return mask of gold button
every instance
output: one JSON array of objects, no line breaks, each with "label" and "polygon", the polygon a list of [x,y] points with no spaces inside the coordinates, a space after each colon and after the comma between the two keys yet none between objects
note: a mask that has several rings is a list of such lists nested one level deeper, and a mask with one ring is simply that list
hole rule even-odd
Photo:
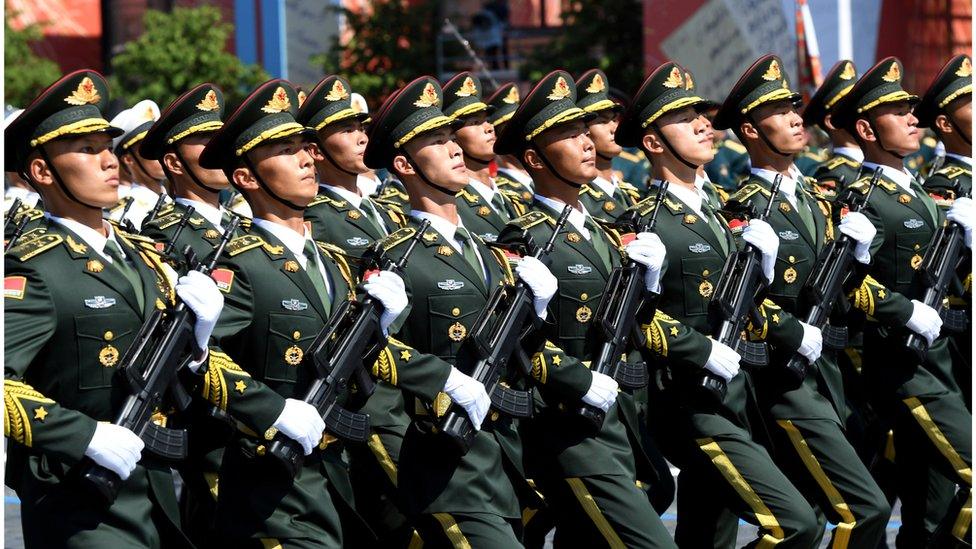
[{"label": "gold button", "polygon": [[298,340],[300,339],[301,335],[300,331],[295,331],[293,334],[293,339],[297,341]]},{"label": "gold button", "polygon": [[915,251],[916,250],[920,249],[920,244],[916,243],[914,246]]},{"label": "gold button", "polygon": [[452,309],[452,315],[456,317],[460,315],[461,311],[460,308],[455,307],[455,308]]},{"label": "gold button", "polygon": [[106,341],[111,341],[114,339],[114,335],[112,331],[106,331],[103,336]]},{"label": "gold button", "polygon": [[256,449],[256,454],[259,456],[264,456],[266,453],[266,447],[263,445],[258,445]]},{"label": "gold button", "polygon": [[588,294],[584,292],[585,293],[581,293],[580,298],[582,300],[587,300],[589,296],[588,295]]},{"label": "gold button", "polygon": [[498,412],[497,411],[493,411],[491,414],[491,421],[497,421],[499,418],[500,417]]},{"label": "gold button", "polygon": [[796,260],[795,256],[791,255],[790,255],[788,259],[791,264],[796,262]]},{"label": "gold button", "polygon": [[709,276],[710,272],[710,271],[706,269],[702,272],[702,276],[706,277]]}]

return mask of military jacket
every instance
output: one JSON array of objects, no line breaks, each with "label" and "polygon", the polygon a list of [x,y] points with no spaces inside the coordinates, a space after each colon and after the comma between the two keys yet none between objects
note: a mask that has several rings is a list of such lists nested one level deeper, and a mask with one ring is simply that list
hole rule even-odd
[{"label": "military jacket", "polygon": [[[44,212],[39,201],[38,207],[32,207],[22,204],[16,212],[5,211],[4,223],[6,224],[4,232],[4,244],[6,249],[9,239],[14,236],[18,224],[26,217],[27,220],[21,233],[17,241],[22,242],[26,241],[26,237],[34,230],[45,225],[44,220]],[[5,223],[9,220],[9,224]]]},{"label": "military jacket", "polygon": [[621,180],[612,195],[603,190],[594,183],[589,183],[583,186],[580,191],[580,201],[592,216],[602,221],[613,222],[629,207],[640,201],[639,191],[633,186]]},{"label": "military jacket", "polygon": [[497,173],[495,181],[497,188],[513,192],[517,194],[511,196],[519,201],[523,207],[527,207],[533,201],[533,189],[517,180],[516,178],[507,174],[505,169],[500,168]]},{"label": "military jacket", "polygon": [[494,242],[508,221],[524,212],[525,208],[518,193],[500,188],[495,191],[503,197],[504,209],[500,212],[495,210],[477,190],[469,187],[461,190],[456,197],[458,213],[467,229],[489,243]]},{"label": "military jacket", "polygon": [[805,176],[812,176],[819,165],[827,159],[827,151],[818,147],[814,147],[807,145],[795,158],[794,163],[801,173]]},{"label": "military jacket", "polygon": [[622,149],[624,150],[612,159],[612,169],[617,172],[621,180],[629,182],[643,195],[648,189],[648,180],[650,169],[650,164],[645,155],[638,147],[630,147]]},{"label": "military jacket", "polygon": [[714,148],[714,159],[704,166],[711,181],[717,186],[731,193],[737,190],[740,178],[748,176],[750,167],[749,157],[744,146],[737,141],[727,138],[720,141]]},{"label": "military jacket", "polygon": [[941,208],[946,209],[956,197],[962,195],[971,196],[972,190],[972,167],[953,157],[947,155],[945,161],[939,170],[933,173],[924,181],[923,186]]},{"label": "military jacket", "polygon": [[[173,252],[178,255],[189,245],[200,260],[208,257],[219,243],[223,235],[221,231],[203,216],[195,212],[189,219],[173,245]],[[166,206],[155,218],[144,223],[140,234],[164,245],[156,247],[161,249],[172,242],[182,218],[188,212],[188,206],[174,201],[172,204]],[[250,225],[250,219],[242,218],[238,228],[238,233],[243,233]]]},{"label": "military jacket", "polygon": [[816,188],[826,199],[833,200],[845,188],[853,183],[858,179],[861,165],[858,161],[842,154],[837,153],[818,165],[812,176],[816,181]]},{"label": "military jacket", "polygon": [[391,204],[384,204],[373,202],[382,219],[383,231],[368,219],[368,215],[328,188],[320,187],[320,192],[305,210],[305,221],[311,225],[312,236],[315,240],[332,244],[342,249],[355,265],[363,254],[376,241],[395,231],[405,223],[406,219],[401,209]]},{"label": "military jacket", "polygon": [[410,205],[409,196],[403,183],[397,179],[391,177],[389,180],[384,182],[377,191],[376,201],[380,203],[394,206],[398,208],[402,211],[410,211]]}]

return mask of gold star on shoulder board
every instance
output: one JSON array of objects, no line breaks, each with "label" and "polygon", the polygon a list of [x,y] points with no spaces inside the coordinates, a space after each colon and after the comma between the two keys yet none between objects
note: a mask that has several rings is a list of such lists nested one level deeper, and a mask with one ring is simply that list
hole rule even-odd
[{"label": "gold star on shoulder board", "polygon": [[673,327],[670,328],[670,333],[671,335],[676,337],[679,333],[679,329],[678,328],[673,326]]},{"label": "gold star on shoulder board", "polygon": [[555,355],[552,359],[551,361],[553,365],[559,366],[561,363],[561,358],[559,355]]},{"label": "gold star on shoulder board", "polygon": [[878,290],[877,294],[879,298],[884,299],[886,296],[885,291],[883,290]]},{"label": "gold star on shoulder board", "polygon": [[235,390],[242,394],[244,393],[247,387],[244,381],[243,380],[239,380],[235,382]]},{"label": "gold star on shoulder board", "polygon": [[43,422],[48,414],[49,413],[42,405],[34,410],[34,419]]},{"label": "gold star on shoulder board", "polygon": [[405,361],[409,361],[411,357],[409,350],[403,350],[400,352],[400,356],[401,360]]},{"label": "gold star on shoulder board", "polygon": [[773,314],[772,317],[771,316],[773,322],[777,324],[779,323],[780,319],[778,314]]}]

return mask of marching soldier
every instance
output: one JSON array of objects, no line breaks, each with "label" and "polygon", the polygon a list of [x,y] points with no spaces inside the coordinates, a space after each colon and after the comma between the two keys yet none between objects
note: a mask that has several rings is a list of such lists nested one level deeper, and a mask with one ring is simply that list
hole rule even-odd
[{"label": "marching soldier", "polygon": [[[821,356],[822,339],[820,329],[803,322],[800,342],[775,341],[768,367],[755,373],[758,401],[768,419],[778,465],[836,527],[833,531],[833,545],[873,549],[882,541],[891,510],[880,488],[846,439],[837,410],[845,407],[842,377],[833,356]],[[768,54],[755,62],[739,80],[714,120],[719,128],[731,128],[750,153],[751,174],[737,193],[731,196],[723,212],[733,218],[751,211],[764,211],[770,199],[779,203],[767,220],[780,239],[774,276],[768,296],[793,316],[802,316],[800,291],[826,243],[834,237],[834,228],[826,198],[805,188],[801,171],[792,161],[803,148],[803,122],[793,103],[800,95],[791,89],[779,58]],[[869,247],[875,232],[869,220],[859,212],[848,213],[837,229],[857,242],[856,260],[863,264],[870,263]],[[797,388],[781,371],[797,349],[813,366]],[[782,176],[778,197],[772,197],[769,193],[776,175]]]},{"label": "marching soldier", "polygon": [[[113,149],[131,183],[131,187],[126,197],[111,208],[108,213],[109,219],[138,231],[147,215],[155,206],[161,195],[166,195],[167,191],[163,185],[165,173],[159,161],[146,158],[141,154],[138,146],[144,138],[147,131],[159,117],[160,111],[156,103],[150,100],[143,100],[132,107],[119,113],[111,122],[115,126],[123,129],[125,133],[113,139]],[[166,197],[165,202],[171,201]]]},{"label": "marching soldier", "polygon": [[443,110],[446,115],[458,120],[459,124],[455,132],[455,142],[461,148],[470,183],[458,192],[458,213],[467,229],[489,243],[495,241],[507,222],[524,211],[520,195],[516,192],[499,188],[490,173],[490,164],[495,158],[493,147],[496,140],[494,126],[487,119],[490,108],[482,99],[482,87],[478,77],[469,72],[460,72],[444,85],[443,92],[445,98]]},{"label": "marching soldier", "polygon": [[[112,153],[111,138],[122,134],[100,114],[109,101],[107,84],[100,74],[85,69],[67,75],[46,89],[5,132],[5,157],[40,190],[50,213],[44,221],[45,235],[12,248],[5,256],[5,434],[8,438],[8,477],[22,500],[22,523],[27,546],[52,547],[134,546],[147,547],[191,546],[181,532],[171,467],[141,453],[144,442],[130,430],[110,423],[130,385],[116,370],[148,314],[179,297],[196,316],[193,341],[198,353],[188,367],[200,379],[205,398],[242,418],[250,427],[263,427],[263,410],[275,406],[271,393],[260,386],[245,395],[215,397],[207,386],[250,382],[234,364],[208,352],[208,340],[223,302],[211,279],[194,272],[178,279],[147,239],[120,231],[102,220],[102,209],[117,202],[118,161]],[[104,507],[83,494],[72,470],[85,457],[125,479],[116,502]]]},{"label": "marching soldier", "polygon": [[[539,81],[518,108],[494,147],[497,153],[517,156],[532,174],[536,194],[528,213],[510,222],[498,241],[507,244],[518,244],[527,230],[536,243],[550,239],[556,218],[567,204],[572,206],[566,237],[560,237],[549,259],[561,288],[552,305],[553,324],[546,324],[547,346],[533,357],[533,369],[550,374],[573,368],[592,359],[596,349],[588,333],[611,272],[622,260],[618,235],[603,229],[580,202],[580,189],[597,175],[594,146],[583,122],[590,115],[576,105],[576,88],[570,74],[556,70]],[[582,370],[579,383],[582,390],[571,397],[540,387],[533,418],[522,421],[521,429],[526,447],[527,468],[546,499],[556,524],[555,544],[609,545],[613,547],[673,547],[673,542],[637,481],[653,484],[655,473],[640,447],[634,402],[629,395],[618,397],[616,380],[606,375]],[[659,268],[664,252],[654,235],[643,235],[628,246],[627,253],[641,263]],[[596,426],[579,414],[581,402],[606,414],[601,426]]]},{"label": "marching soldier", "polygon": [[[748,155],[744,147],[732,136],[724,130],[715,130],[713,136],[713,159],[704,166],[710,181],[727,193],[731,194],[738,190],[739,180],[747,176],[749,172],[749,164]],[[722,103],[706,100],[702,107],[702,111],[706,118],[712,120]]]},{"label": "marching soldier", "polygon": [[[308,95],[298,112],[297,121],[316,132],[315,148],[311,150],[319,178],[318,194],[305,210],[304,219],[310,225],[313,239],[342,248],[355,266],[366,250],[398,229],[407,220],[395,206],[378,204],[358,188],[357,181],[368,169],[363,160],[368,138],[363,125],[367,117],[351,100],[352,91],[347,80],[337,76],[329,76],[321,81]],[[413,529],[397,509],[397,483],[400,446],[409,423],[400,390],[381,380],[361,411],[370,415],[371,435],[367,445],[350,445],[348,449],[352,458],[350,467],[356,507],[378,536],[380,545],[406,546],[413,534]]]},{"label": "marching soldier", "polygon": [[[703,100],[688,87],[681,66],[668,62],[653,72],[645,81],[622,121],[616,137],[626,146],[642,146],[651,160],[655,187],[668,180],[670,186],[657,215],[656,233],[663,239],[668,259],[660,274],[658,314],[641,328],[662,354],[654,361],[649,400],[652,432],[671,462],[679,466],[677,545],[684,547],[724,547],[733,546],[737,528],[731,514],[760,527],[756,543],[792,547],[813,547],[823,531],[812,509],[756,439],[764,426],[754,413],[752,372],[740,369],[738,353],[710,337],[709,302],[728,255],[737,249],[731,231],[695,183],[697,168],[712,159],[713,151],[706,120],[695,109]],[[753,220],[740,236],[762,252],[764,276],[771,279],[778,244],[775,233],[765,222]],[[753,327],[755,333],[798,340],[799,326],[794,318],[767,300],[761,309],[764,325]],[[705,371],[726,381],[729,390],[722,404],[708,404],[698,392],[696,381]],[[633,208],[643,219],[654,213],[654,199],[649,197]]]},{"label": "marching soldier", "polygon": [[[443,390],[436,398],[420,395],[426,404],[409,397],[407,411],[414,417],[400,450],[399,495],[404,509],[418,531],[426,547],[520,547],[522,507],[538,507],[537,498],[525,480],[521,444],[514,420],[495,411],[486,417],[490,403],[483,384],[460,373],[467,365],[458,357],[462,343],[495,286],[511,283],[516,275],[531,288],[536,315],[545,319],[547,303],[556,291],[556,281],[540,261],[525,257],[512,270],[507,259],[466,228],[457,211],[456,194],[468,184],[469,179],[460,148],[451,137],[456,120],[442,113],[442,91],[434,78],[420,77],[392,94],[378,111],[371,127],[365,162],[375,169],[386,168],[403,181],[409,193],[412,208],[408,225],[384,240],[384,247],[396,259],[424,220],[431,222],[414,251],[403,275],[411,298],[398,337],[448,369],[430,376]],[[477,432],[467,453],[459,453],[452,441],[437,430],[438,420],[454,402],[463,408]],[[552,383],[556,390],[576,391],[574,370],[566,375],[553,374],[549,380],[532,373],[538,383]],[[407,369],[416,367],[420,355],[407,352],[397,357]],[[531,338],[523,343],[529,354],[542,345]],[[520,388],[511,372],[502,372],[502,379]]]},{"label": "marching soldier", "polygon": [[578,107],[594,116],[587,121],[587,127],[595,148],[597,175],[592,181],[583,186],[579,194],[581,203],[595,218],[605,221],[614,221],[628,207],[640,200],[639,192],[633,185],[619,180],[612,167],[612,160],[622,152],[622,147],[614,141],[614,136],[618,123],[618,116],[623,107],[609,98],[609,87],[605,73],[597,69],[593,69],[583,74],[576,82],[576,87],[580,91],[577,103]]},{"label": "marching soldier", "polygon": [[[848,130],[857,140],[865,154],[864,172],[882,168],[882,178],[864,212],[878,230],[870,248],[872,260],[868,276],[855,295],[852,304],[868,316],[864,334],[863,372],[877,411],[893,425],[895,458],[899,476],[903,523],[898,539],[899,546],[924,546],[931,534],[923,524],[926,511],[927,469],[938,469],[961,488],[961,500],[965,500],[971,487],[971,417],[958,393],[951,392],[940,379],[947,378],[952,367],[946,338],[939,337],[942,322],[937,311],[914,298],[922,297],[915,273],[935,231],[945,220],[930,197],[903,165],[904,157],[918,149],[919,135],[912,109],[919,99],[901,88],[902,64],[891,56],[878,63],[859,79],[833,114],[833,123]],[[972,207],[968,200],[958,200],[944,216],[962,225],[967,233],[967,245],[971,245]],[[930,347],[921,365],[905,356],[903,340],[911,332],[925,338]],[[953,536],[962,538],[968,529],[969,503],[965,503],[958,514],[953,508],[943,518]],[[847,192],[866,193],[868,178],[862,178]]]},{"label": "marching soldier", "polygon": [[[495,182],[498,187],[518,193],[520,201],[523,205],[531,203],[533,186],[531,178],[516,158],[506,155],[497,155],[495,158],[497,169]],[[491,107],[488,112],[488,120],[494,127],[496,139],[517,108],[520,100],[518,88],[515,83],[506,83],[495,90],[485,102]]]},{"label": "marching soldier", "polygon": [[846,130],[833,125],[833,112],[840,101],[852,88],[857,77],[856,69],[854,63],[848,60],[841,60],[834,65],[824,78],[823,82],[806,105],[802,114],[804,123],[809,126],[818,126],[829,135],[831,146],[830,157],[816,167],[813,176],[816,180],[816,191],[832,202],[845,186],[852,184],[858,177],[863,154],[856,141]]}]

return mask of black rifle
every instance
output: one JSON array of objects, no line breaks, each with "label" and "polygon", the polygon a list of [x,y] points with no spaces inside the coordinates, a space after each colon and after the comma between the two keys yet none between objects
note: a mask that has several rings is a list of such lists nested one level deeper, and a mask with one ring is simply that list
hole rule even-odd
[{"label": "black rifle", "polygon": [[[945,302],[950,286],[965,249],[965,230],[957,223],[948,219],[935,233],[928,247],[916,274],[922,286],[925,290],[922,302],[939,312],[944,321],[942,329],[948,332],[962,332],[968,324],[968,319],[965,311],[948,309]],[[924,361],[930,346],[924,337],[914,333],[909,333],[905,344],[919,362]],[[968,196],[957,183],[956,196]]]},{"label": "black rifle", "polygon": [[[343,407],[338,401],[353,380],[357,386],[359,398],[367,398],[375,389],[375,383],[370,376],[366,364],[371,364],[386,345],[387,337],[381,332],[380,319],[384,309],[381,303],[368,294],[345,302],[318,334],[304,354],[303,362],[315,369],[316,378],[309,387],[303,399],[319,411],[328,431],[340,438],[356,442],[364,442],[370,437],[369,415],[351,411]],[[302,446],[296,441],[279,432],[272,440],[266,453],[292,477],[296,476],[303,464],[305,455]],[[429,226],[429,221],[425,220],[414,235],[400,259],[395,262],[388,258],[382,249],[382,241],[377,241],[364,259],[364,263],[371,261],[388,271],[402,271],[414,249]]]},{"label": "black rifle", "polygon": [[[833,327],[828,324],[831,312],[839,300],[843,299],[845,285],[849,278],[854,266],[854,250],[857,242],[845,234],[840,234],[837,238],[825,246],[818,258],[816,266],[805,282],[800,294],[801,302],[808,308],[803,321],[822,330],[825,347],[835,350],[841,350],[846,346],[847,338],[846,327]],[[786,362],[784,373],[790,377],[790,382],[797,385],[803,381],[811,363],[801,354],[797,352]],[[881,176],[882,168],[876,168],[865,194],[855,197],[848,206],[851,212],[860,212],[865,208]]]},{"label": "black rifle", "polygon": [[[465,372],[485,386],[494,409],[510,417],[530,417],[532,410],[532,391],[515,390],[505,385],[502,380],[507,365],[512,358],[520,365],[522,374],[527,378],[531,371],[531,362],[521,346],[521,340],[527,327],[537,327],[541,324],[533,308],[533,295],[529,287],[521,280],[517,280],[513,286],[500,286],[493,290],[483,310],[473,324],[458,353],[458,363]],[[440,420],[439,429],[454,442],[462,454],[468,451],[477,433],[466,412],[458,404],[452,404]],[[549,239],[543,246],[536,248],[528,231],[523,233],[522,241],[533,256],[543,262],[551,252],[556,239],[568,220],[572,207],[566,206],[559,217]],[[469,369],[466,365],[474,362],[474,367]]]},{"label": "black rifle", "polygon": [[4,233],[9,228],[11,223],[14,222],[17,217],[17,214],[20,209],[22,205],[22,200],[17,197],[11,205],[7,210],[6,215],[4,226]]},{"label": "black rifle", "polygon": [[118,223],[120,227],[121,227],[128,232],[133,233],[139,233],[132,221],[126,218],[127,213],[134,203],[136,201],[133,199],[128,202],[123,209],[119,217]]},{"label": "black rifle", "polygon": [[[639,346],[643,346],[646,339],[639,326],[638,313],[642,310],[652,313],[660,294],[648,292],[644,280],[647,267],[631,259],[627,264],[614,268],[596,314],[593,326],[601,343],[596,358],[592,363],[592,370],[614,378],[620,386],[629,389],[637,389],[647,386],[649,379],[646,364],[627,362],[624,358],[632,339]],[[654,199],[654,209],[646,223],[639,224],[639,215],[635,210],[629,220],[617,224],[629,225],[627,229],[635,234],[653,231],[656,224],[657,216],[667,192],[669,182],[663,181]],[[578,412],[598,430],[605,420],[605,412],[600,408],[583,403]]]},{"label": "black rifle", "polygon": [[[187,209],[181,217],[177,224],[176,228],[169,241],[162,251],[162,255],[165,257],[170,258],[177,241],[195,211],[194,207],[188,205]],[[237,223],[234,223],[233,227],[236,231]],[[225,231],[225,236],[230,231]]]},{"label": "black rifle", "polygon": [[143,226],[151,221],[155,219],[163,205],[165,204],[166,194],[161,192],[156,202],[153,207],[148,213],[142,223]]},{"label": "black rifle", "polygon": [[[161,408],[164,398],[168,396],[178,411],[183,411],[190,405],[191,399],[178,377],[179,370],[190,361],[197,350],[193,337],[195,317],[189,308],[180,299],[173,307],[162,310],[156,309],[143,324],[131,345],[121,358],[120,372],[129,386],[129,393],[113,423],[131,430],[145,442],[145,450],[159,457],[175,462],[186,458],[186,430],[162,427],[152,420],[154,413]],[[78,474],[82,484],[108,505],[115,501],[123,481],[115,472],[99,465],[86,457],[78,466]],[[185,254],[191,258],[192,268],[204,274],[209,274],[233,235],[237,223],[231,222],[207,263],[196,261],[188,245]]]},{"label": "black rifle", "polygon": [[[747,242],[743,248],[729,255],[724,266],[709,304],[709,320],[712,327],[712,335],[715,340],[735,350],[742,358],[742,362],[757,366],[768,365],[768,355],[765,344],[748,342],[743,336],[750,319],[754,325],[761,325],[763,321],[758,309],[764,298],[769,285],[761,265],[762,252]],[[721,403],[727,391],[727,383],[721,378],[705,370],[699,380],[698,385],[703,389],[702,393],[714,403]],[[776,175],[766,208],[760,216],[753,218],[765,221],[768,217],[777,199],[782,176]]]},{"label": "black rifle", "polygon": [[19,219],[11,236],[8,240],[4,251],[5,253],[14,247],[19,238],[22,236],[25,229],[30,220],[30,218],[26,215],[22,215]]}]

